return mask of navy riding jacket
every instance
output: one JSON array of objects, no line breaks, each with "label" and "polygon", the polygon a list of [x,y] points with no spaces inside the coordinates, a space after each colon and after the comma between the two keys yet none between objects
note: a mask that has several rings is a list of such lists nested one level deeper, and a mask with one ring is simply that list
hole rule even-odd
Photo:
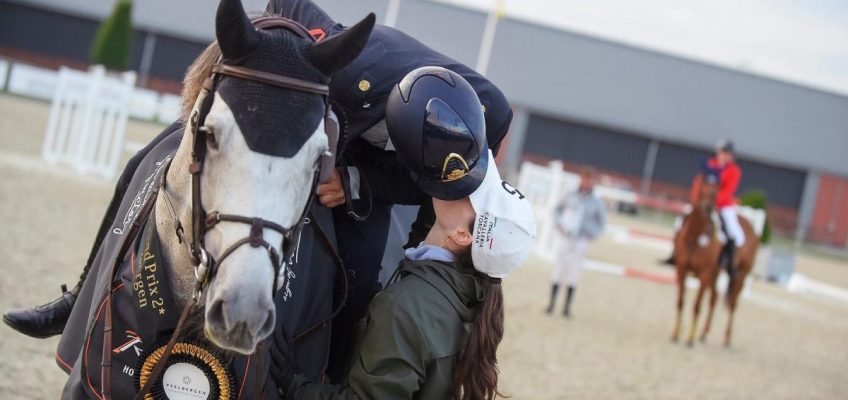
[{"label": "navy riding jacket", "polygon": [[[330,84],[330,97],[341,120],[343,145],[354,143],[366,132],[384,119],[387,100],[392,89],[409,72],[422,66],[440,66],[458,73],[472,85],[485,109],[486,130],[489,146],[496,155],[501,142],[507,133],[512,117],[511,107],[503,93],[491,82],[475,71],[461,63],[430,48],[408,35],[396,29],[381,25],[376,25],[367,44],[358,57],[334,76]],[[367,165],[378,164],[380,168],[360,168],[362,175],[370,183],[373,199],[390,204],[419,204],[426,198],[409,177],[408,172],[398,165],[393,152],[371,146],[356,147],[355,154],[370,153],[365,159]],[[319,40],[341,32],[345,27],[331,18],[318,6],[310,0],[270,0],[265,12],[293,19],[302,24]]]}]

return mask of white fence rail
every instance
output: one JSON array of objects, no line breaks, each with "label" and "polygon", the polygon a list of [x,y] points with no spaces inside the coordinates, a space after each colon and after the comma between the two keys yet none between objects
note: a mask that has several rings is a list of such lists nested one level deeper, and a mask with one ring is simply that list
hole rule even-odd
[{"label": "white fence rail", "polygon": [[69,165],[83,173],[110,177],[114,176],[122,151],[134,152],[139,150],[144,144],[124,141],[124,132],[128,118],[153,121],[169,124],[179,118],[180,96],[134,87],[135,72],[124,73],[117,77],[109,75],[95,67],[86,72],[61,67],[59,71],[0,59],[0,91],[52,102],[42,152],[43,158],[49,162]]},{"label": "white fence rail", "polygon": [[[48,101],[52,101],[58,84],[59,71],[9,61],[0,59],[0,91],[6,90],[10,93]],[[136,119],[157,121],[162,123],[169,124],[179,116],[179,96],[163,93],[141,88],[133,88],[129,108],[129,116]]]},{"label": "white fence rail", "polygon": [[[559,161],[554,161],[544,166],[525,161],[521,166],[518,183],[518,188],[527,196],[534,208],[537,220],[537,237],[534,252],[539,257],[550,260],[554,258],[560,237],[555,233],[555,229],[553,216],[554,210],[565,194],[577,189],[580,179],[580,175],[563,170],[563,163]],[[596,194],[604,200],[610,207],[620,202],[634,204],[647,203],[637,193],[625,189],[597,184],[595,190]],[[767,214],[762,210],[758,210],[747,207],[739,207],[739,214],[747,218],[752,224],[759,236],[762,232]]]},{"label": "white fence rail", "polygon": [[1,91],[5,90],[7,79],[9,67],[9,63],[7,61],[0,59],[0,91]]},{"label": "white fence rail", "polygon": [[50,100],[55,90],[58,77],[57,71],[23,64],[11,64],[11,72],[9,77],[7,90],[11,93],[44,100]]},{"label": "white fence rail", "polygon": [[103,66],[92,66],[87,73],[64,67],[60,68],[52,100],[42,152],[42,158],[51,163],[63,163],[71,166],[81,173],[99,175],[106,178],[111,178],[115,175],[124,143],[124,134],[129,116],[129,106],[136,78],[135,72],[125,72],[117,76],[107,76]]}]

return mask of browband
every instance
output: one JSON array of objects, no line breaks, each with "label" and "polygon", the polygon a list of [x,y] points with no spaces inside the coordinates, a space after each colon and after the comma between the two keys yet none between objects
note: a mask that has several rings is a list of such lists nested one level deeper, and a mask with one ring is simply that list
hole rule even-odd
[{"label": "browband", "polygon": [[218,63],[212,67],[212,72],[216,74],[227,75],[243,79],[251,80],[278,87],[325,96],[329,96],[329,86],[325,84],[316,83],[252,69]]}]

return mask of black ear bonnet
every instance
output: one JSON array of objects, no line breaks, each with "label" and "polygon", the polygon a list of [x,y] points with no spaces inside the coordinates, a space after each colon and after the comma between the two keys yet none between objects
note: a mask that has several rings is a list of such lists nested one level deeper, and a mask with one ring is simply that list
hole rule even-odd
[{"label": "black ear bonnet", "polygon": [[[249,148],[253,151],[273,156],[293,157],[311,136],[321,120],[328,114],[327,100],[324,96],[269,85],[254,81],[219,75],[211,83],[229,107]],[[306,55],[308,49],[316,41],[305,28],[293,21],[287,20],[281,25],[282,17],[262,17],[252,21],[257,30],[258,39],[237,58],[222,57],[222,63],[317,83],[327,84],[329,79],[311,64]],[[204,117],[211,107],[213,96],[206,96],[198,113]]]}]

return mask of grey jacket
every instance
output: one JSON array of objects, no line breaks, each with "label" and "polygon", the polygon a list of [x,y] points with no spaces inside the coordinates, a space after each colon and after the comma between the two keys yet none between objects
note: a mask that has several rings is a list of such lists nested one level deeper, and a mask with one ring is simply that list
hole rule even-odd
[{"label": "grey jacket", "polygon": [[602,201],[593,193],[589,193],[577,191],[567,195],[555,210],[555,220],[558,226],[570,236],[592,240],[596,239],[602,233],[606,223],[606,216],[605,207]]}]

